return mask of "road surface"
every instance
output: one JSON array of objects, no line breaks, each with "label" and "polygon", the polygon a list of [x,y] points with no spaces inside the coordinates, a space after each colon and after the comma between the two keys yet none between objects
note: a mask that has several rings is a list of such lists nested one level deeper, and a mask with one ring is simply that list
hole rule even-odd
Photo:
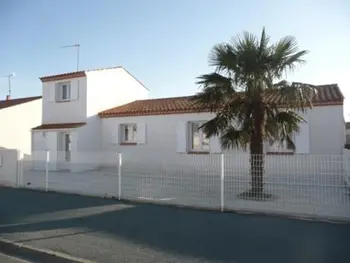
[{"label": "road surface", "polygon": [[350,263],[350,225],[303,221],[276,217],[200,211],[161,206],[126,203],[105,199],[16,189],[0,188],[0,237],[39,248],[52,250],[97,262],[110,263],[118,262],[139,263],[168,263],[172,262],[189,263],[217,263],[221,262],[252,263],[262,262],[275,263],[315,262],[320,263]]}]

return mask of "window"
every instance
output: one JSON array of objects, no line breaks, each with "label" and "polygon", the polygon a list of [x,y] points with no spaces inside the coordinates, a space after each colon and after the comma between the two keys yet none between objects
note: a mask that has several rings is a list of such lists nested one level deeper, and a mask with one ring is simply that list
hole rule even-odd
[{"label": "window", "polygon": [[71,86],[69,82],[64,82],[66,83],[60,83],[57,85],[56,96],[56,100],[59,101],[66,101],[71,99]]},{"label": "window", "polygon": [[201,125],[205,124],[203,123],[205,122],[190,122],[189,133],[190,131],[190,150],[193,151],[209,151],[210,149],[209,138],[206,138],[206,136],[202,129],[200,129]]},{"label": "window", "polygon": [[137,125],[135,124],[126,124],[122,125],[122,142],[135,142],[136,144],[137,138]]},{"label": "window", "polygon": [[[282,143],[279,141],[274,141],[276,142],[271,142],[269,143],[268,152],[293,152],[293,149],[292,144],[289,143],[285,141]],[[292,134],[291,138],[293,142],[295,141],[294,137]]]}]

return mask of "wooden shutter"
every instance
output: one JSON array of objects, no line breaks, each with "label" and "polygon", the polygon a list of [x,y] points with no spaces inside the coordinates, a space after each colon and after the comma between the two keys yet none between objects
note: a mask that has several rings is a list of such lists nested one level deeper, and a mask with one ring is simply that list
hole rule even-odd
[{"label": "wooden shutter", "polygon": [[136,132],[137,134],[137,144],[146,144],[146,125],[144,124],[137,124]]},{"label": "wooden shutter", "polygon": [[182,153],[186,153],[187,151],[187,147],[188,141],[187,143],[188,133],[188,122],[183,121],[179,121],[181,122],[178,122],[176,131],[177,137],[176,143],[177,151],[177,152]]}]

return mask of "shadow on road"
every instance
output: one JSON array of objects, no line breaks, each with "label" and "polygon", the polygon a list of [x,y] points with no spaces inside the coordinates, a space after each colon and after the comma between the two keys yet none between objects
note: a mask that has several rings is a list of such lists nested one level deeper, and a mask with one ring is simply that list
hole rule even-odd
[{"label": "shadow on road", "polygon": [[[227,213],[209,212],[149,205],[134,205],[127,208],[113,210],[72,218],[34,222],[26,224],[0,227],[0,234],[23,233],[53,230],[75,229],[69,236],[85,233],[99,233],[115,239],[128,240],[141,245],[176,254],[222,262],[319,262],[350,262],[350,225],[340,225],[293,220],[274,217],[252,216]],[[24,191],[15,195],[24,199],[11,201],[18,206],[25,206],[23,212],[19,207],[14,210],[5,210],[5,213],[11,213],[5,219],[13,218],[20,222],[20,217],[34,213],[46,213],[52,211],[92,206],[116,204],[116,206],[125,205],[116,201],[55,194],[33,193]],[[63,234],[57,233],[40,239],[46,239],[59,238]],[[16,241],[24,242],[31,238],[23,238]],[[1,215],[4,215],[4,210],[0,210]],[[5,207],[1,204],[0,209]]]}]

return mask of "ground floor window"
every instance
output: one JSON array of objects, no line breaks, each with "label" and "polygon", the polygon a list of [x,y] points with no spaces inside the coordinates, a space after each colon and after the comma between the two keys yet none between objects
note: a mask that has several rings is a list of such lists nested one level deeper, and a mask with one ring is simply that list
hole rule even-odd
[{"label": "ground floor window", "polygon": [[210,147],[209,138],[206,138],[206,134],[204,132],[200,127],[205,123],[203,122],[190,122],[189,125],[189,133],[190,151],[209,151]]}]

